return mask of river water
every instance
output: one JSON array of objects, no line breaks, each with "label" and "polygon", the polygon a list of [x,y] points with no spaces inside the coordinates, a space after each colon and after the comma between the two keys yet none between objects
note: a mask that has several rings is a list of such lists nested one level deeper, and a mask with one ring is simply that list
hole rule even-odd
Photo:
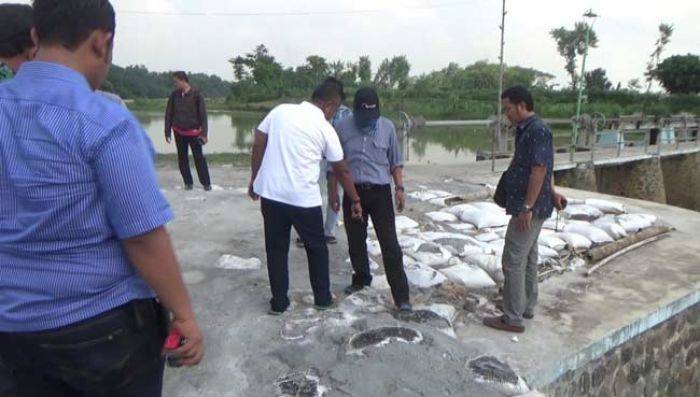
[{"label": "river water", "polygon": [[[404,155],[408,163],[427,164],[459,164],[476,161],[476,153],[479,149],[489,151],[491,147],[491,139],[487,127],[456,127],[442,128],[432,127],[412,132],[407,143],[404,137],[400,137]],[[252,131],[264,117],[264,113],[240,112],[209,112],[209,142],[205,149],[205,153],[249,153],[252,142]],[[162,113],[156,112],[137,112],[135,114],[152,140],[157,152],[164,154],[176,152],[175,144],[166,144],[164,137],[164,118]]]}]

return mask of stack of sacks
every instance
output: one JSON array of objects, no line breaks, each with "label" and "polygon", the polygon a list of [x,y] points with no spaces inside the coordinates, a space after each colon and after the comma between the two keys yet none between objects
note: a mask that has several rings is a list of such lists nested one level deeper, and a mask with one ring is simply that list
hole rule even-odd
[{"label": "stack of sacks", "polygon": [[425,265],[419,263],[407,256],[404,256],[404,263],[406,275],[409,283],[419,288],[429,288],[444,282],[448,279],[443,274]]},{"label": "stack of sacks", "polygon": [[462,204],[445,209],[444,211],[455,215],[464,222],[474,225],[477,229],[494,228],[504,226],[508,224],[510,217],[506,215],[504,210],[492,203],[480,202],[481,203]]},{"label": "stack of sacks", "polygon": [[483,270],[477,266],[464,263],[459,263],[455,265],[441,270],[441,273],[446,276],[450,280],[467,288],[476,289],[480,289],[493,287],[497,285],[492,278]]},{"label": "stack of sacks", "polygon": [[417,250],[409,255],[420,264],[436,268],[444,267],[453,256],[453,255],[442,246],[428,241],[427,243],[421,244]]}]

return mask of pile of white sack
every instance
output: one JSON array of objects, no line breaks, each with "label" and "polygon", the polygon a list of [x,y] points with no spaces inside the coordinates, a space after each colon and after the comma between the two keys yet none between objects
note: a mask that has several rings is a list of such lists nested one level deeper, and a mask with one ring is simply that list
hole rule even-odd
[{"label": "pile of white sack", "polygon": [[[408,195],[414,199],[431,203],[442,208],[424,214],[425,218],[417,221],[404,216],[397,217],[397,230],[400,245],[404,253],[404,263],[409,282],[417,288],[428,288],[449,280],[471,289],[490,288],[502,283],[503,277],[501,258],[505,244],[505,237],[510,218],[503,209],[491,202],[476,202],[448,207],[439,203],[446,198],[455,197],[451,193],[442,191],[423,190]],[[558,264],[564,257],[570,257],[572,252],[582,252],[596,246],[605,245],[652,226],[658,221],[657,216],[642,214],[629,214],[621,203],[606,200],[588,199],[584,200],[570,200],[567,209],[559,214],[559,220],[556,212],[544,224],[538,243],[539,265]],[[369,237],[368,248],[372,256],[379,257],[381,253],[377,241]],[[425,230],[418,221],[430,225],[431,231]]]}]

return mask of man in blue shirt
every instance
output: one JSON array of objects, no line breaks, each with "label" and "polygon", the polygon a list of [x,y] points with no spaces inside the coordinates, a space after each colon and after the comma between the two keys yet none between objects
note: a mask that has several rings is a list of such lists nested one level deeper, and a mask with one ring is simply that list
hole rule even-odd
[{"label": "man in blue shirt", "polygon": [[0,85],[0,356],[13,372],[20,396],[161,396],[163,368],[161,352],[167,331],[167,316],[161,304],[173,314],[172,325],[188,342],[175,351],[183,365],[196,365],[202,358],[202,339],[165,225],[173,216],[156,182],[152,144],[133,116],[118,104],[94,92],[103,83],[111,64],[115,25],[115,13],[108,0],[34,0],[34,38],[39,45],[35,62],[26,62],[12,81]]},{"label": "man in blue shirt", "polygon": [[[391,187],[392,179],[395,184],[397,210],[402,213],[405,203],[403,180],[403,160],[399,143],[393,123],[388,119],[380,116],[380,105],[378,96],[375,90],[370,88],[361,88],[355,95],[353,116],[340,121],[336,128],[359,195],[364,212],[363,222],[351,222],[351,200],[346,194],[343,199],[343,209],[350,257],[354,272],[351,285],[345,290],[348,295],[371,285],[372,279],[366,242],[367,238],[368,216],[371,216],[381,248],[384,266],[396,307],[402,311],[411,311],[408,282],[404,269],[403,256],[397,237]],[[329,177],[329,201],[335,212],[340,211],[336,177],[331,173]]]},{"label": "man in blue shirt", "polygon": [[555,191],[553,181],[553,169],[554,155],[552,133],[546,125],[534,112],[534,102],[528,90],[520,86],[515,86],[505,90],[501,96],[505,115],[516,128],[515,154],[505,176],[506,212],[512,216],[506,235],[502,263],[505,279],[503,290],[503,316],[484,319],[484,324],[490,327],[511,332],[524,332],[523,318],[533,319],[538,293],[538,239],[543,224],[551,215],[554,207],[563,208],[566,199]]}]

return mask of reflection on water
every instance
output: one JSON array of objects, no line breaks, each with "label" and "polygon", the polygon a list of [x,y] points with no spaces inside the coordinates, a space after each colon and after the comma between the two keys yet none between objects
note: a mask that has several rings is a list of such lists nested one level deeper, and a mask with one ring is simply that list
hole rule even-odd
[{"label": "reflection on water", "polygon": [[[490,151],[491,145],[490,133],[487,127],[463,127],[427,128],[414,131],[410,134],[408,146],[404,137],[400,137],[403,150],[408,163],[456,164],[475,161],[477,149]],[[205,150],[210,153],[246,153],[250,152],[253,140],[252,131],[265,115],[261,113],[213,113],[209,113],[209,142]],[[134,112],[152,140],[157,153],[176,153],[175,145],[166,143],[164,137],[164,118],[161,113],[153,112]],[[555,141],[565,142],[567,138],[556,138]]]},{"label": "reflection on water", "polygon": [[[252,145],[252,131],[259,123],[265,115],[250,113],[213,113],[209,113],[209,141],[205,150],[210,153],[248,153]],[[176,148],[174,144],[166,144],[164,136],[164,114],[153,112],[134,112],[153,142],[157,153],[176,153]]]}]

